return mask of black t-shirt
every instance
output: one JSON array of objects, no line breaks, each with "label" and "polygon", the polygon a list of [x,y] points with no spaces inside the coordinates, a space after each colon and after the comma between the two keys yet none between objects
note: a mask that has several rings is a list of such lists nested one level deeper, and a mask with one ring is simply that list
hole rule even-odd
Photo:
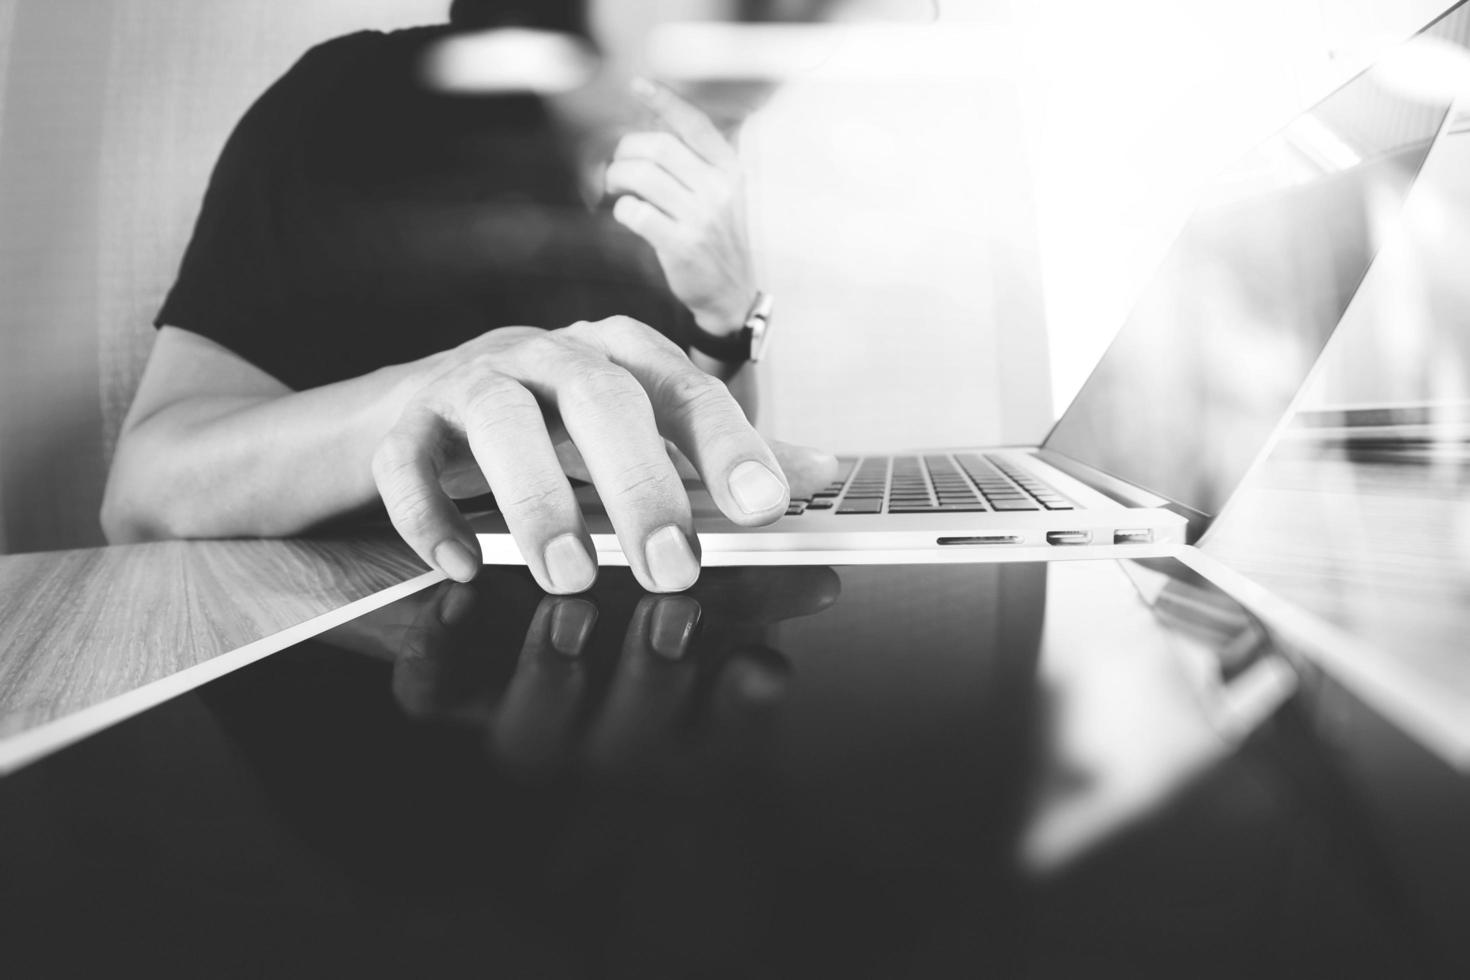
[{"label": "black t-shirt", "polygon": [[551,328],[617,314],[636,317],[686,346],[692,317],[669,291],[652,250],[602,211],[588,209],[580,195],[573,151],[539,99],[529,96],[471,97],[436,94],[419,84],[419,69],[426,47],[445,35],[445,28],[420,28],[386,34],[365,31],[314,47],[255,103],[236,127],[217,164],[177,280],[156,320],[212,338],[298,391],[447,349],[495,327],[518,324]]}]

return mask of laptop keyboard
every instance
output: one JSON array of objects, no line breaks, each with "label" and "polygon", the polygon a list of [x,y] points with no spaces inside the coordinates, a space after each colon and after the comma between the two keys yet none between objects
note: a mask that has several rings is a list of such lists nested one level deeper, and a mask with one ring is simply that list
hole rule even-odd
[{"label": "laptop keyboard", "polygon": [[836,480],[808,499],[793,499],[786,515],[795,516],[811,511],[833,511],[837,514],[920,514],[1001,511],[1061,511],[1077,509],[1075,504],[1040,479],[1000,457],[972,453],[882,457],[843,457]]}]

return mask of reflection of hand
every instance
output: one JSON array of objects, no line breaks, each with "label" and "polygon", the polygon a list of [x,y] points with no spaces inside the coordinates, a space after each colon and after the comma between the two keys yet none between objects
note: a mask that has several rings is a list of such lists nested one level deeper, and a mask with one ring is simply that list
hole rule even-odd
[{"label": "reflection of hand", "polygon": [[[403,643],[394,658],[393,693],[408,714],[482,733],[489,753],[502,773],[529,784],[526,793],[571,794],[548,853],[538,864],[538,887],[554,901],[567,900],[569,930],[590,927],[609,942],[602,971],[619,975],[689,975],[731,971],[755,974],[766,950],[758,928],[776,899],[751,872],[750,854],[770,855],[787,828],[772,817],[763,758],[791,677],[787,661],[766,645],[770,624],[817,613],[837,600],[841,582],[830,568],[713,569],[686,595],[648,595],[623,575],[608,575],[594,596],[545,596],[525,574],[492,568],[476,585],[448,583],[372,615],[383,634]],[[384,641],[366,642],[359,628],[341,643],[382,657]]]},{"label": "reflection of hand", "polygon": [[663,442],[666,436],[690,461],[721,511],[738,525],[766,525],[784,514],[790,491],[773,452],[751,426],[724,384],[699,370],[677,346],[647,326],[622,316],[548,332],[529,328],[500,328],[438,358],[373,456],[373,476],[396,529],[422,559],[460,581],[473,579],[480,567],[477,540],[450,497],[473,489],[478,476],[491,491],[533,575],[546,591],[565,595],[589,589],[596,575],[595,551],[558,456],[557,444],[569,441],[579,449],[637,579],[650,591],[671,592],[689,588],[700,572],[688,497]]},{"label": "reflection of hand", "polygon": [[317,640],[332,646],[379,660],[391,662],[440,646],[473,615],[477,602],[476,590],[471,586],[455,583],[446,583],[436,588],[426,589],[359,616],[320,635]]},{"label": "reflection of hand", "polygon": [[639,79],[633,90],[667,128],[666,132],[632,132],[619,143],[606,175],[607,192],[617,197],[613,217],[652,245],[673,291],[689,308],[700,326],[714,333],[729,333],[740,326],[756,292],[747,234],[743,178],[737,153],[704,114],[664,88]]},{"label": "reflection of hand", "polygon": [[[391,623],[392,634],[403,644],[395,655],[393,694],[409,715],[484,728],[491,752],[501,764],[521,773],[546,773],[575,761],[603,773],[625,770],[667,755],[678,725],[696,714],[735,718],[780,697],[785,685],[785,661],[763,644],[765,628],[773,623],[815,613],[835,602],[841,582],[830,568],[722,569],[690,594],[675,596],[637,595],[605,689],[589,684],[589,653],[607,651],[618,627],[606,618],[629,597],[599,593],[600,603],[581,597],[540,596],[509,678],[497,692],[483,637],[489,602],[470,586],[449,583],[423,601],[413,613],[414,624]],[[510,608],[535,599],[526,580],[507,575],[495,592]]]}]

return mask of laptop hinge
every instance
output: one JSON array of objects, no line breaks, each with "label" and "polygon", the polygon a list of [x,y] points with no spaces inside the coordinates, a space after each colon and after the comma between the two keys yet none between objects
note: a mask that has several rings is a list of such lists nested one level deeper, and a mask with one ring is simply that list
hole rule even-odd
[{"label": "laptop hinge", "polygon": [[1186,533],[1187,542],[1193,544],[1202,534],[1210,520],[1209,516],[1186,506],[1151,493],[1055,451],[1041,448],[1033,452],[1037,458],[1120,504],[1130,507],[1157,508],[1166,509],[1185,518],[1188,525]]}]

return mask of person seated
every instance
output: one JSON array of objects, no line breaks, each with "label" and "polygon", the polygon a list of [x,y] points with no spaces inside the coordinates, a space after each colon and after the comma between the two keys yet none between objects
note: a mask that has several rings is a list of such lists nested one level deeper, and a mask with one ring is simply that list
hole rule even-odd
[{"label": "person seated", "polygon": [[[594,50],[581,4],[456,0],[447,25],[337,37],[307,52],[241,119],[218,159],[176,281],[155,321],[159,332],[116,448],[100,518],[108,540],[292,535],[384,505],[397,531],[425,562],[461,582],[477,575],[481,552],[456,500],[492,493],[532,574],[549,593],[587,590],[596,577],[595,554],[568,475],[594,483],[639,583],[653,591],[683,591],[699,576],[699,548],[677,459],[690,465],[722,511],[740,525],[765,524],[783,516],[792,490],[774,449],[750,426],[753,380],[728,354],[720,339],[739,331],[757,295],[745,232],[741,175],[737,152],[708,118],[668,90],[646,82],[632,86],[659,126],[623,135],[604,171],[582,165],[599,131],[537,91],[484,91],[445,75],[446,54],[476,31],[512,27],[558,36],[590,60]],[[836,462],[821,454],[794,456],[822,483]],[[570,96],[596,106],[597,83]]]}]

